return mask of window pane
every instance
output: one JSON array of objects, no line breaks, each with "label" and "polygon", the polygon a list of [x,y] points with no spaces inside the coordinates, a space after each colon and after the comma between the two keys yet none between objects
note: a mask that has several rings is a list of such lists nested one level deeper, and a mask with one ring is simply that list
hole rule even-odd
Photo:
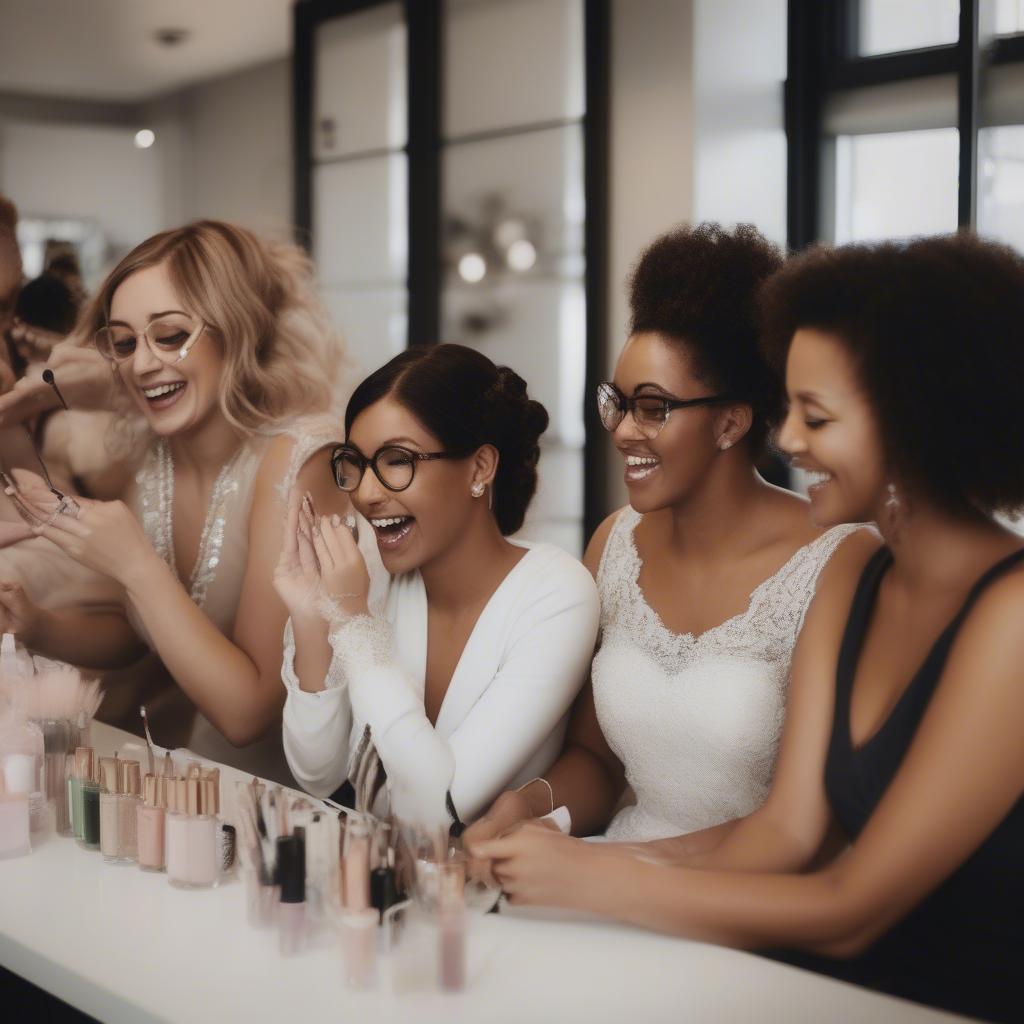
[{"label": "window pane", "polygon": [[950,232],[958,227],[958,132],[954,128],[870,135],[841,136],[836,139],[835,212],[835,242],[840,243]]},{"label": "window pane", "polygon": [[318,26],[315,44],[315,117],[313,127],[314,156],[319,159],[404,146],[406,139],[406,29],[400,3],[389,3],[352,15],[335,18]]},{"label": "window pane", "polygon": [[518,0],[498,3],[481,0],[449,0],[445,6],[445,73],[444,130],[447,137],[582,116],[584,107],[583,40],[582,0]]},{"label": "window pane", "polygon": [[407,265],[407,160],[403,154],[316,165],[313,172],[314,216],[314,258],[322,285],[373,286],[404,283]]},{"label": "window pane", "polygon": [[995,9],[995,33],[999,35],[1006,35],[1024,32],[1024,0],[996,0]]},{"label": "window pane", "polygon": [[1003,241],[1024,252],[1024,124],[984,129],[979,134],[980,167],[978,203],[978,223],[980,232]]},{"label": "window pane", "polygon": [[959,0],[859,0],[859,37],[858,54],[865,56],[956,43],[959,37]]}]

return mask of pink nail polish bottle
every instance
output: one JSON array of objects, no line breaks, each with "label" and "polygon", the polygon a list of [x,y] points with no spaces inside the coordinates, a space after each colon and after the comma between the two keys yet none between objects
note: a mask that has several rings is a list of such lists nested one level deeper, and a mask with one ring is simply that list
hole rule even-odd
[{"label": "pink nail polish bottle", "polygon": [[165,816],[166,786],[159,786],[157,777],[151,774],[146,774],[143,786],[143,801],[137,807],[138,864],[143,870],[159,872],[164,870]]}]

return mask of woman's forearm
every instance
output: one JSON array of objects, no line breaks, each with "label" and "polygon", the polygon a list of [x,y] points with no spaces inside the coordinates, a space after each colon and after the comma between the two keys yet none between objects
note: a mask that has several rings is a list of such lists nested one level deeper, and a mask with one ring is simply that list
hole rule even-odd
[{"label": "woman's forearm", "polygon": [[278,713],[284,696],[277,676],[265,679],[253,659],[221,632],[192,600],[166,564],[154,554],[134,567],[123,581],[128,598],[148,633],[153,647],[176,682],[219,731],[231,742],[240,745],[252,742],[266,731]]},{"label": "woman's forearm", "polygon": [[326,687],[328,673],[334,653],[329,641],[328,626],[325,620],[319,616],[298,617],[293,614],[292,619],[295,652],[294,659],[294,670],[300,689],[313,693],[323,691]]},{"label": "woman's forearm", "polygon": [[602,856],[598,849],[582,859],[576,880],[566,893],[564,905],[606,915],[620,921],[676,935],[747,949],[781,947],[823,952],[840,947],[858,932],[860,920],[855,903],[835,872],[828,870],[811,875],[764,874],[696,871],[683,867],[655,864],[626,856]]},{"label": "woman's forearm", "polygon": [[[588,836],[602,833],[608,825],[623,788],[621,779],[614,777],[606,765],[590,751],[578,745],[569,745],[545,777],[550,784],[555,807],[564,806],[570,810],[573,835]],[[542,803],[548,799],[548,793],[536,785],[534,796]],[[546,806],[537,806],[541,814],[546,814],[550,808]]]},{"label": "woman's forearm", "polygon": [[628,850],[638,855],[660,863],[691,866],[696,866],[706,861],[742,819],[737,819],[701,830],[682,835],[644,842],[633,842],[613,843],[608,845]]}]

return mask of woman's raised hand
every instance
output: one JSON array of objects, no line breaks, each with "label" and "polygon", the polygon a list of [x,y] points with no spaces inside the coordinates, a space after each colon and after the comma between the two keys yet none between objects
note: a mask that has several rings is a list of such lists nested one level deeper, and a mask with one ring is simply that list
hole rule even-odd
[{"label": "woman's raised hand", "polygon": [[116,400],[116,380],[106,359],[90,346],[82,346],[77,340],[67,339],[53,346],[46,364],[35,363],[30,365],[24,376],[0,397],[0,427],[23,422],[45,411],[59,407],[60,402],[53,388],[42,379],[42,371],[47,368],[52,371],[63,396],[72,409],[93,410],[105,410],[113,408]]},{"label": "woman's raised hand", "polygon": [[281,552],[273,577],[274,587],[293,619],[313,618],[319,615],[318,607],[320,594],[320,571],[308,526],[303,520],[302,507],[303,499],[294,486],[289,493]]}]

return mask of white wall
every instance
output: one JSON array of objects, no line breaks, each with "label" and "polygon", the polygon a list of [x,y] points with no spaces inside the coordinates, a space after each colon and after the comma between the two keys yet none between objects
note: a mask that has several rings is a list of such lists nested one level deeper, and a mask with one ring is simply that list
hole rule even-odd
[{"label": "white wall", "polygon": [[[613,0],[611,43],[609,274],[607,361],[609,376],[626,336],[628,313],[626,282],[630,268],[644,246],[673,224],[691,219],[693,212],[693,15],[691,0]],[[626,502],[621,460],[608,443],[608,512]]]},{"label": "white wall", "polygon": [[132,143],[134,131],[125,127],[26,122],[10,120],[0,123],[0,189],[14,200],[22,217],[43,216],[95,221],[115,247],[124,248],[162,227],[163,166],[154,150],[137,150]]},{"label": "white wall", "polygon": [[290,232],[292,221],[291,63],[281,59],[192,88],[181,96],[182,127],[186,146],[183,195],[184,218],[213,217],[239,223],[259,231],[284,235]]}]

